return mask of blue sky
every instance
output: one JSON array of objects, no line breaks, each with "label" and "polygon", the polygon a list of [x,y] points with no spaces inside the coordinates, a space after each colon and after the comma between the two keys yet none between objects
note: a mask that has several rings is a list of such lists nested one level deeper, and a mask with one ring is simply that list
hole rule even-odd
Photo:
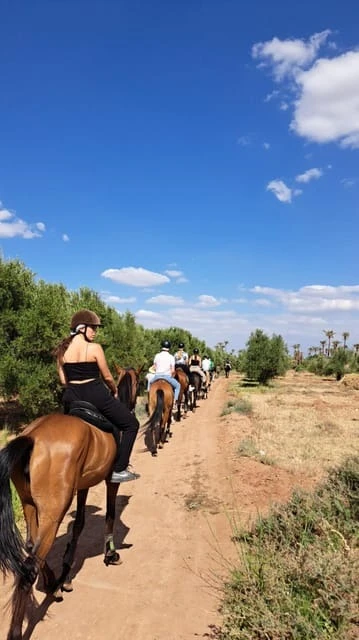
[{"label": "blue sky", "polygon": [[342,331],[350,331],[349,346],[359,341],[358,213],[359,169],[359,6],[356,1],[304,0],[300,3],[261,0],[245,3],[235,0],[31,0],[4,0],[0,6],[1,37],[0,42],[0,249],[4,259],[18,258],[45,282],[62,282],[69,290],[88,285],[121,313],[130,309],[140,323],[149,328],[181,326],[212,346],[227,339],[229,349],[241,349],[255,328],[282,334],[288,345],[317,346],[328,328],[342,341]]}]

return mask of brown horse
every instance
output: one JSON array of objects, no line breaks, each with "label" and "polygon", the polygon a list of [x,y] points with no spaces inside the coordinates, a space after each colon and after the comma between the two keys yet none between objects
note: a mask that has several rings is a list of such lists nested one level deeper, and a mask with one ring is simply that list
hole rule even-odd
[{"label": "brown horse", "polygon": [[119,377],[117,383],[118,393],[118,397],[131,411],[135,412],[136,403],[139,390],[139,378],[144,366],[144,365],[137,369],[130,367],[120,367],[116,365],[114,366]]},{"label": "brown horse", "polygon": [[150,385],[149,396],[149,411],[150,417],[143,426],[141,430],[145,432],[145,442],[148,448],[151,452],[153,456],[157,456],[157,447],[161,449],[166,441],[167,435],[171,438],[172,434],[170,430],[174,397],[174,393],[173,388],[169,382],[163,379],[157,379]]},{"label": "brown horse", "polygon": [[189,403],[189,399],[188,395],[189,391],[189,379],[187,375],[180,366],[176,366],[175,373],[174,377],[177,379],[181,386],[177,404],[176,420],[179,421],[181,420],[181,407],[183,402],[184,409],[184,413],[187,414],[188,410]]},{"label": "brown horse", "polygon": [[[9,572],[13,573],[15,582],[12,598],[12,615],[7,640],[21,640],[23,624],[28,605],[32,600],[32,588],[40,571],[42,576],[45,593],[55,595],[61,590],[72,591],[72,584],[69,575],[74,559],[79,537],[84,526],[86,501],[89,489],[105,479],[107,488],[105,526],[105,564],[119,564],[120,557],[115,548],[113,534],[118,484],[109,482],[118,444],[115,439],[112,425],[103,418],[97,416],[101,429],[78,417],[58,413],[40,417],[27,426],[20,435],[6,445],[0,452],[0,570],[4,575]],[[55,540],[58,529],[74,497],[77,493],[77,505],[71,540],[64,553],[61,573],[57,580],[46,559]],[[10,478],[14,484],[21,500],[26,524],[26,541],[23,540],[16,526],[12,506]]]}]

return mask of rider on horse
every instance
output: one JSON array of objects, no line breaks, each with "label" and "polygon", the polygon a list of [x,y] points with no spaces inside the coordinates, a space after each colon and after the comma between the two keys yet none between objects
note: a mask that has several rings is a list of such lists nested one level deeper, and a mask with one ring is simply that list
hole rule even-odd
[{"label": "rider on horse", "polygon": [[129,411],[125,404],[119,401],[117,387],[108,366],[102,346],[94,341],[98,329],[101,325],[101,319],[92,311],[85,308],[72,315],[70,336],[66,337],[58,346],[55,351],[60,382],[65,388],[62,400],[66,413],[70,407],[71,402],[80,400],[93,404],[121,433],[121,443],[114,464],[114,468],[110,482],[117,483],[135,480],[141,476],[128,469],[129,461],[139,427],[139,423],[135,415]]},{"label": "rider on horse", "polygon": [[171,343],[167,340],[161,342],[161,351],[156,354],[154,359],[153,366],[155,373],[151,380],[148,380],[148,385],[147,390],[149,391],[152,383],[158,379],[164,379],[173,387],[174,393],[174,399],[176,403],[178,399],[181,387],[179,382],[173,377],[175,372],[175,359],[173,355],[168,352],[171,347]]},{"label": "rider on horse", "polygon": [[195,372],[199,374],[201,376],[202,384],[205,388],[206,384],[206,376],[201,367],[202,365],[202,360],[199,354],[199,349],[194,347],[193,352],[193,353],[189,359],[189,363],[190,371],[191,373]]}]

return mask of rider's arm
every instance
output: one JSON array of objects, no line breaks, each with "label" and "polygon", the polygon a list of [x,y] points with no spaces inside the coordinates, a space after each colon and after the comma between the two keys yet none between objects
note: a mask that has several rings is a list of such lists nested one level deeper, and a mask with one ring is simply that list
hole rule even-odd
[{"label": "rider's arm", "polygon": [[109,369],[105,356],[104,352],[100,344],[93,344],[92,347],[95,348],[95,353],[94,353],[96,361],[99,367],[101,375],[104,381],[112,393],[114,397],[118,396],[117,388],[113,377]]},{"label": "rider's arm", "polygon": [[67,382],[62,365],[60,362],[60,360],[57,360],[57,369],[60,380],[60,383],[65,386],[67,383]]}]

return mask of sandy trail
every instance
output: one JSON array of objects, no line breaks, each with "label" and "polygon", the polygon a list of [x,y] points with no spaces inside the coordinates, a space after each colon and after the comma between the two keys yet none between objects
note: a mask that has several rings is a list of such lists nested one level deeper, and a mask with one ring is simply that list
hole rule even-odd
[{"label": "sandy trail", "polygon": [[[65,593],[63,601],[52,603],[44,616],[29,633],[25,631],[24,640],[42,640],[68,638],[75,640],[189,640],[207,637],[213,626],[221,623],[219,611],[221,578],[226,575],[235,551],[231,538],[233,515],[243,523],[274,501],[285,500],[289,497],[294,480],[286,473],[237,456],[234,449],[240,437],[238,424],[221,416],[227,397],[228,380],[219,377],[214,383],[207,399],[200,401],[198,411],[173,426],[173,436],[156,458],[152,458],[140,438],[136,443],[132,458],[133,465],[141,475],[141,480],[121,485],[117,502],[117,520],[115,541],[123,562],[120,566],[106,567],[103,562],[103,537],[105,494],[104,482],[90,490],[87,505],[86,524],[79,543],[72,593]],[[74,514],[72,508],[62,524],[49,560],[55,568],[59,566]],[[5,614],[0,632],[0,640],[6,640],[9,619]],[[1,589],[0,606],[10,592],[8,584]],[[38,604],[46,598],[42,592],[34,590]]]}]

